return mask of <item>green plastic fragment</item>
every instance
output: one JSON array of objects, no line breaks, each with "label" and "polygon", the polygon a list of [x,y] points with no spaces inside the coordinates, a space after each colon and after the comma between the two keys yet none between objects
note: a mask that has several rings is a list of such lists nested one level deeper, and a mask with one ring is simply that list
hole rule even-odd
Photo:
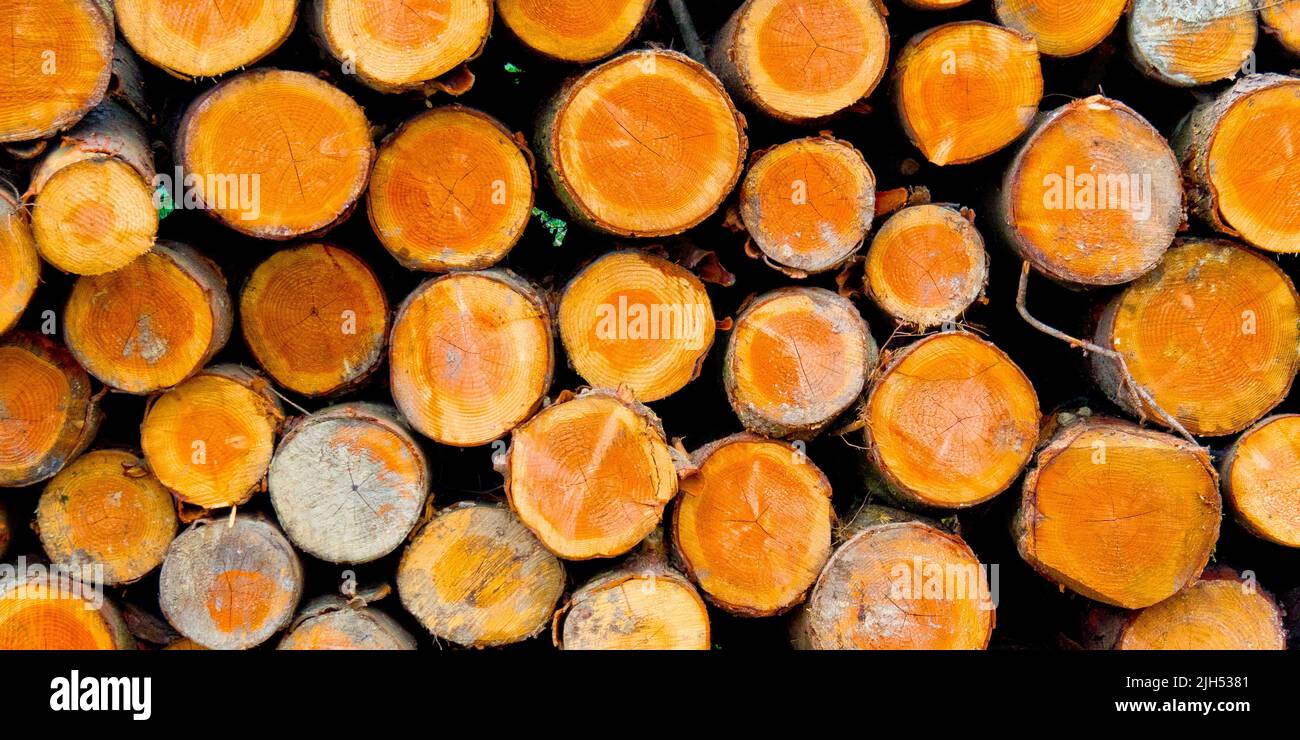
[{"label": "green plastic fragment", "polygon": [[550,216],[547,212],[535,206],[532,210],[532,215],[538,218],[543,227],[552,234],[553,239],[552,244],[555,248],[562,246],[568,231],[568,225],[564,220]]}]

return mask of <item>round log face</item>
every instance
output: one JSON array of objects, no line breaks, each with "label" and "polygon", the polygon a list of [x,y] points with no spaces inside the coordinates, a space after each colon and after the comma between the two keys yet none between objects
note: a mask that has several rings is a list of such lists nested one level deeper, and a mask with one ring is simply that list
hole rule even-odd
[{"label": "round log face", "polygon": [[276,648],[280,650],[415,650],[415,639],[390,617],[378,609],[366,606],[355,606],[338,597],[321,597],[308,604]]},{"label": "round log face", "polygon": [[971,221],[956,210],[938,205],[918,205],[905,208],[889,218],[876,233],[866,256],[864,286],[869,296],[884,310],[899,321],[922,329],[954,321],[982,294],[988,279],[988,259],[983,239]]},{"label": "round log face", "polygon": [[1300,547],[1300,415],[1279,415],[1264,420],[1242,434],[1225,455],[1222,469],[1223,491],[1239,522],[1250,531],[1270,541],[1289,547]]},{"label": "round log face", "polygon": [[98,156],[73,163],[55,172],[42,186],[32,213],[32,229],[41,256],[60,270],[83,275],[98,275],[121,269],[153,247],[157,233],[158,223],[151,186],[136,169],[122,160],[111,156]]},{"label": "round log face", "polygon": [[1255,4],[1250,0],[1195,0],[1188,2],[1173,0],[1133,0],[1128,27],[1129,50],[1141,69],[1166,84],[1185,87],[1192,87],[1230,78],[1238,73],[1254,49],[1258,32]]},{"label": "round log face", "polygon": [[708,650],[710,646],[710,625],[706,606],[693,586],[685,578],[668,572],[649,571],[637,573],[619,573],[584,587],[557,616],[560,626],[558,643],[564,650]]},{"label": "round log face", "polygon": [[1233,577],[1215,577],[1199,581],[1166,600],[1138,612],[1123,629],[1116,648],[1126,650],[1283,650],[1286,646],[1286,634],[1282,626],[1282,613],[1275,601],[1252,582]]},{"label": "round log face", "polygon": [[1276,38],[1281,45],[1293,54],[1300,54],[1300,0],[1274,0],[1260,5],[1260,20],[1264,25],[1264,30]]},{"label": "round log face", "polygon": [[1041,54],[1055,57],[1072,57],[1090,51],[1101,43],[1117,25],[1128,5],[1130,0],[1093,0],[1087,3],[1075,0],[994,0],[995,14],[1001,24],[1034,38]]},{"label": "round log face", "polygon": [[2,191],[10,185],[0,179],[0,254],[4,254],[0,261],[0,335],[10,330],[22,315],[36,290],[40,278],[41,264],[32,233],[28,215],[13,196]]},{"label": "round log face", "polygon": [[115,16],[122,34],[141,57],[174,74],[187,77],[212,77],[253,64],[277,48],[292,33],[297,17],[297,0],[238,0],[219,5],[215,3],[195,3],[190,0],[116,0]]},{"label": "round log face", "polygon": [[653,4],[653,0],[498,0],[496,8],[501,20],[519,40],[538,53],[557,60],[572,62],[594,62],[615,53],[631,40]]},{"label": "round log face", "polygon": [[5,581],[0,589],[0,650],[114,650],[133,649],[135,645],[115,607],[100,595],[97,599],[90,599],[88,590],[67,579],[33,576],[23,580]]},{"label": "round log face", "polygon": [[66,350],[43,336],[19,332],[9,335],[0,346],[0,406],[5,420],[0,425],[0,487],[20,487],[43,481],[58,472],[87,446],[97,430],[100,418],[97,402],[91,395],[90,378]]}]

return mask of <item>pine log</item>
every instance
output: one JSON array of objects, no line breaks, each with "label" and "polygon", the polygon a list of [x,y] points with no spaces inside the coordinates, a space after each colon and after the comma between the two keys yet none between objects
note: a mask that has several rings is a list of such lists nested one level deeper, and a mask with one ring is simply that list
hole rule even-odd
[{"label": "pine log", "polygon": [[397,407],[416,430],[439,443],[460,447],[481,446],[501,437],[533,414],[550,386],[555,363],[552,323],[546,302],[537,288],[507,270],[455,273],[424,282],[403,303],[396,313],[390,346],[390,387]]},{"label": "pine log", "polygon": [[1260,21],[1265,32],[1274,37],[1281,46],[1292,54],[1300,54],[1300,0],[1265,0],[1259,3]]},{"label": "pine log", "polygon": [[248,0],[220,5],[216,3],[197,3],[192,0],[115,0],[116,20],[123,36],[139,55],[152,64],[180,78],[213,77],[254,64],[278,48],[291,34],[297,18],[297,0]]},{"label": "pine log", "polygon": [[1062,414],[1056,417],[1033,466],[1025,476],[1020,506],[1012,530],[1021,556],[1047,579],[1096,601],[1130,610],[1157,604],[1195,581],[1207,564],[1218,537],[1221,512],[1218,478],[1206,452],[1182,439],[1116,419],[1089,415]]},{"label": "pine log", "polygon": [[278,520],[291,541],[304,552],[331,563],[363,563],[373,561],[395,550],[411,532],[423,512],[429,495],[429,468],[424,454],[391,407],[365,403],[348,403],[321,410],[294,422],[285,433],[269,468],[268,489]]},{"label": "pine log", "polygon": [[497,0],[496,9],[502,22],[521,43],[536,53],[552,60],[577,63],[589,63],[601,60],[619,51],[635,37],[653,4],[653,0]]},{"label": "pine log", "polygon": [[378,609],[362,604],[355,604],[337,596],[325,596],[314,599],[303,608],[277,646],[278,650],[417,650],[415,638],[393,619]]},{"label": "pine log", "polygon": [[1288,547],[1300,547],[1300,415],[1284,414],[1266,418],[1243,433],[1227,450],[1220,465],[1222,491],[1238,522],[1250,532],[1271,542]]},{"label": "pine log", "polygon": [[[1300,297],[1287,274],[1275,262],[1227,240],[1183,239],[1170,249],[1160,268],[1126,288],[1106,305],[1097,327],[1094,343],[1123,354],[1131,377],[1153,397],[1154,401],[1192,434],[1210,436],[1230,435],[1251,426],[1286,398],[1300,364]],[[1092,354],[1093,373],[1105,394],[1128,412],[1163,422],[1163,418],[1133,392],[1115,358]]]},{"label": "pine log", "polygon": [[24,207],[12,182],[0,173],[0,335],[7,333],[20,319],[35,292],[40,280],[41,264],[31,229],[29,214]]},{"label": "pine log", "polygon": [[1128,48],[1135,65],[1145,74],[1165,84],[1180,87],[1195,87],[1234,77],[1252,59],[1258,33],[1257,14],[1253,0],[1133,0],[1128,25]]},{"label": "pine log", "polygon": [[937,165],[962,164],[978,160],[1009,145],[1029,127],[1037,113],[1044,87],[1037,48],[1033,38],[980,20],[943,24],[914,36],[900,52],[895,63],[895,99],[904,131],[929,161]]},{"label": "pine log", "polygon": [[709,55],[709,63],[733,94],[766,115],[789,123],[810,124],[844,111],[870,96],[883,77],[888,63],[890,39],[883,5],[875,0],[747,0],[731,16],[716,36]]},{"label": "pine log", "polygon": [[866,294],[883,310],[902,324],[922,330],[955,321],[983,294],[989,275],[988,257],[983,239],[973,222],[973,214],[944,205],[922,204],[903,208],[888,218],[873,237],[867,254],[863,280]]},{"label": "pine log", "polygon": [[52,574],[44,571],[25,574],[16,580],[0,580],[0,651],[21,650],[135,650],[136,644],[117,607],[101,593],[92,592],[92,586],[84,586],[65,573]]},{"label": "pine log", "polygon": [[279,386],[309,397],[332,396],[355,389],[367,380],[382,362],[389,325],[389,306],[382,284],[368,265],[352,252],[330,244],[309,243],[277,251],[253,270],[240,295],[240,319],[243,336],[255,360]]},{"label": "pine log", "polygon": [[499,262],[517,243],[526,229],[533,206],[534,180],[531,154],[519,138],[494,118],[473,109],[455,105],[429,110],[404,123],[381,144],[366,204],[371,225],[385,247],[399,262],[411,269],[444,272],[456,269],[485,269]]},{"label": "pine log", "polygon": [[570,364],[593,387],[615,390],[626,385],[640,402],[653,402],[672,395],[697,377],[714,340],[716,322],[711,302],[702,281],[684,267],[649,252],[629,249],[609,252],[593,260],[576,274],[560,294],[557,316],[558,331]]},{"label": "pine log", "polygon": [[628,237],[671,236],[694,227],[716,211],[740,178],[747,148],[744,119],[735,108],[719,81],[702,65],[677,52],[653,49],[624,53],[569,81],[545,106],[536,126],[536,149],[553,188],[575,220],[599,232]]},{"label": "pine log", "polygon": [[1128,5],[1130,0],[1090,0],[1083,2],[1076,0],[994,0],[994,10],[999,23],[1034,38],[1041,54],[1054,57],[1074,57],[1092,50],[1102,43],[1116,27]]}]

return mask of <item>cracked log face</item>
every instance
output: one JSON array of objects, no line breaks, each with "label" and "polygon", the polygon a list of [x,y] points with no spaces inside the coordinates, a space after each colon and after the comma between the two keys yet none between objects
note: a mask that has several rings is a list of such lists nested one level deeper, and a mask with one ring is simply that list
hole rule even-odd
[{"label": "cracked log face", "polygon": [[338,596],[325,596],[313,600],[300,613],[287,633],[277,646],[277,650],[412,650],[417,649],[415,638],[393,619],[378,609],[366,606],[355,606]]},{"label": "cracked log face", "polygon": [[286,239],[322,232],[345,219],[366,187],[375,151],[365,114],[351,96],[307,73],[266,68],[239,74],[195,99],[181,121],[175,152],[187,178],[187,194],[197,198],[212,215],[228,227],[257,238]]},{"label": "cracked log face", "polygon": [[[1111,301],[1102,314],[1094,342],[1123,354],[1131,376],[1152,396],[1157,404],[1194,435],[1221,436],[1238,432],[1258,421],[1287,396],[1300,363],[1300,298],[1289,278],[1276,263],[1226,240],[1185,239],[1170,249],[1159,269],[1129,286]],[[1093,370],[1100,386],[1113,401],[1130,412],[1165,424],[1150,404],[1134,397],[1113,359],[1093,354]]]},{"label": "cracked log face", "polygon": [[272,52],[290,36],[297,18],[297,0],[240,0],[205,3],[192,0],[115,0],[115,12],[117,23],[124,37],[140,57],[174,75],[185,77],[213,77],[253,64]]},{"label": "cracked log face", "polygon": [[227,342],[233,322],[232,310],[224,279],[214,263],[190,247],[172,242],[160,242],[155,248],[119,270],[99,276],[82,276],[74,285],[64,312],[65,332],[69,350],[92,375],[111,388],[132,394],[147,394],[173,387],[198,372]]},{"label": "cracked log face", "polygon": [[1101,44],[1119,22],[1130,0],[1090,0],[1083,2],[1076,0],[995,0],[994,9],[999,23],[1034,38],[1041,54],[1054,57],[1073,57],[1089,51]]},{"label": "cracked log face", "polygon": [[1193,87],[1231,78],[1240,72],[1253,53],[1258,33],[1258,25],[1255,4],[1252,0],[1133,0],[1128,27],[1128,50],[1137,67],[1152,78],[1172,86]]},{"label": "cracked log face", "polygon": [[877,346],[858,310],[845,298],[822,288],[782,288],[757,297],[738,316],[724,359],[724,386],[733,409],[746,429],[771,436],[807,438],[815,437],[859,398],[879,355]]},{"label": "cracked log face", "polygon": [[49,578],[43,575],[21,581],[7,580],[0,584],[0,650],[126,650],[135,648],[135,642],[116,607],[101,596],[95,599],[86,598],[91,594],[88,588],[69,584],[69,579]]},{"label": "cracked log face", "polygon": [[1024,478],[1023,495],[1013,528],[1020,554],[1031,566],[1050,580],[1094,600],[1127,609],[1138,609],[1160,602],[1195,581],[1207,563],[1218,537],[1221,507],[1217,476],[1205,452],[1184,440],[1123,421],[1101,417],[1064,419],[1037,455],[1036,464]]},{"label": "cracked log face", "polygon": [[367,204],[369,219],[376,235],[394,257],[410,269],[445,272],[455,269],[485,269],[497,263],[514,247],[526,229],[533,205],[534,179],[531,154],[500,122],[481,112],[461,106],[450,106],[427,111],[408,121],[382,144],[371,181]]},{"label": "cracked log face", "polygon": [[105,585],[133,583],[161,565],[178,526],[175,504],[171,495],[144,467],[144,461],[134,453],[120,450],[99,450],[79,457],[51,480],[41,495],[36,514],[36,525],[42,545],[51,562],[77,573],[83,568],[102,566],[102,573],[91,573]]},{"label": "cracked log face", "polygon": [[653,0],[497,0],[496,8],[501,20],[522,43],[537,53],[554,60],[581,63],[594,62],[615,53],[629,42],[636,34],[653,4]]},{"label": "cracked log face", "polygon": [[352,252],[327,244],[314,243],[280,250],[258,266],[251,274],[240,296],[240,319],[244,339],[256,360],[278,385],[309,397],[328,396],[349,390],[366,381],[382,361],[389,324],[389,309],[384,289],[370,267]]},{"label": "cracked log face", "polygon": [[40,279],[41,264],[32,233],[28,214],[17,198],[17,191],[11,183],[0,176],[0,335],[6,333],[18,322],[36,290]]},{"label": "cracked log face", "polygon": [[538,408],[551,382],[555,359],[550,313],[538,289],[506,270],[456,273],[424,282],[400,307],[395,318],[390,349],[390,384],[395,404],[418,432],[440,443],[464,448],[491,443],[528,418]]},{"label": "cracked log face", "polygon": [[910,504],[938,508],[964,508],[987,501],[1010,487],[1030,458],[1038,437],[1040,414],[1036,392],[1020,368],[999,348],[969,333],[958,331],[930,335],[896,353],[876,376],[867,400],[865,436],[870,466],[893,495]]},{"label": "cracked log face", "polygon": [[954,208],[925,204],[905,208],[892,215],[875,234],[866,256],[864,288],[874,302],[901,323],[923,329],[957,320],[983,292],[988,281],[988,257],[983,239],[970,219]]},{"label": "cracked log face", "polygon": [[1264,420],[1242,434],[1225,454],[1221,468],[1223,492],[1239,523],[1257,536],[1286,547],[1300,547],[1300,415],[1278,415]]},{"label": "cracked log face", "polygon": [[565,572],[559,560],[503,505],[464,502],[438,512],[410,542],[397,569],[397,586],[403,606],[435,636],[467,647],[485,648],[509,644],[531,638],[546,628],[565,587]]}]

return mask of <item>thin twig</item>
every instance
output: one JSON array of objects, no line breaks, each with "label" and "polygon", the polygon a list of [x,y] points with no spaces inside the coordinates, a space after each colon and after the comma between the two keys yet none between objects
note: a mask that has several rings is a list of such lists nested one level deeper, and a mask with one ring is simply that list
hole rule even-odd
[{"label": "thin twig", "polygon": [[684,0],[668,0],[676,24],[686,46],[687,52],[690,57],[701,64],[706,64],[704,48]]}]

